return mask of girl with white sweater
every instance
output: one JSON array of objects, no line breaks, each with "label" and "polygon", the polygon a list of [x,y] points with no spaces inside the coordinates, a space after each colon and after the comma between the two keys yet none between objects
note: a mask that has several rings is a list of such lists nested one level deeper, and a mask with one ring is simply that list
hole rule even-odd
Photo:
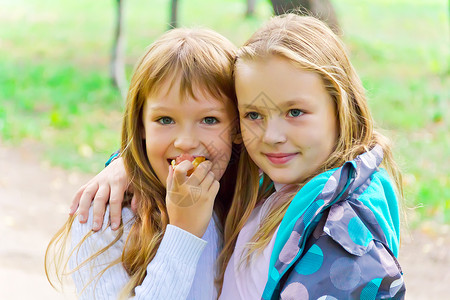
[{"label": "girl with white sweater", "polygon": [[[67,222],[51,241],[46,252],[46,270],[49,280],[53,284],[51,272],[56,271],[57,279],[61,279],[69,266],[81,299],[112,299],[133,297],[137,299],[213,299],[215,295],[213,266],[217,258],[221,231],[232,197],[234,189],[237,163],[230,162],[231,156],[240,154],[237,136],[237,108],[232,73],[235,48],[227,39],[215,32],[204,29],[175,29],[168,32],[151,45],[136,67],[130,85],[123,121],[121,155],[125,168],[131,179],[131,186],[138,201],[134,211],[130,210],[131,203],[126,201],[122,213],[122,222],[117,230],[113,231],[107,221],[108,211],[101,231],[92,232],[93,222],[83,224],[74,221],[75,216],[71,216]],[[194,164],[190,161],[198,157],[204,159],[193,172]],[[70,235],[72,244],[66,260],[66,242]],[[170,166],[173,159],[180,163],[175,167]],[[100,187],[99,193],[110,193]],[[196,221],[192,222],[192,214]]]}]

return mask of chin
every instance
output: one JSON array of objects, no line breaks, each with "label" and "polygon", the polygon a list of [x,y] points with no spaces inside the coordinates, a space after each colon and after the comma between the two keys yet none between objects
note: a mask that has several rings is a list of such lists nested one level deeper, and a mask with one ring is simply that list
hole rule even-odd
[{"label": "chin", "polygon": [[275,174],[272,176],[269,174],[268,174],[272,181],[281,184],[291,184],[296,182],[297,181],[293,178],[288,176],[285,175],[287,174]]}]

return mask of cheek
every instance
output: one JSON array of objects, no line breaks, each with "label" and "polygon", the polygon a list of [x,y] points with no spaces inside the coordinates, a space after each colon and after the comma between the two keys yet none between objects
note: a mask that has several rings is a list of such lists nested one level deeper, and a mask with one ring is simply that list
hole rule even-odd
[{"label": "cheek", "polygon": [[224,160],[229,160],[232,150],[232,140],[230,134],[219,135],[212,136],[208,139],[206,144],[207,151],[211,157],[216,163],[226,161]]},{"label": "cheek", "polygon": [[207,151],[213,163],[212,172],[214,173],[217,180],[221,178],[225,171],[229,163],[232,153],[232,145],[231,132],[227,132],[226,130],[224,131],[212,133],[212,132],[207,135],[204,135],[204,142]]},{"label": "cheek", "polygon": [[163,157],[166,149],[167,149],[166,140],[166,138],[162,138],[161,135],[155,134],[147,134],[145,141],[146,147],[147,156],[149,160],[149,161],[154,167],[155,163],[159,163],[159,158]]},{"label": "cheek", "polygon": [[338,123],[337,118],[334,114],[328,116],[329,121],[327,123],[326,135],[328,142],[329,140],[328,147],[332,150],[330,151],[334,150],[334,148],[337,142],[339,134],[339,127]]},{"label": "cheek", "polygon": [[261,124],[256,123],[258,122],[246,121],[242,121],[240,122],[241,130],[242,140],[246,148],[251,148],[249,147],[253,146],[254,142],[262,137],[264,133],[264,130]]}]

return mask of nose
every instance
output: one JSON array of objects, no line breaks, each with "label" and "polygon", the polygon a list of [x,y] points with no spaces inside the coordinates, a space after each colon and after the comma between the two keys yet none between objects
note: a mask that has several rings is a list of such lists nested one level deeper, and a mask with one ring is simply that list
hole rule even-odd
[{"label": "nose", "polygon": [[198,148],[199,144],[199,141],[198,136],[195,132],[195,130],[189,129],[185,129],[177,134],[177,135],[174,142],[174,147],[184,152],[188,152],[191,150]]},{"label": "nose", "polygon": [[269,144],[278,144],[286,142],[286,137],[284,131],[282,127],[281,121],[275,118],[274,118],[267,120],[265,131],[263,137],[263,142]]}]

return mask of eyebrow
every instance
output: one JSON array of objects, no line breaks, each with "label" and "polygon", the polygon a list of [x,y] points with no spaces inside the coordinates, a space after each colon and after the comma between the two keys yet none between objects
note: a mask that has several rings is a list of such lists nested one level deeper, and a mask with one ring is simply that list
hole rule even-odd
[{"label": "eyebrow", "polygon": [[[308,101],[307,99],[303,98],[296,98],[282,102],[279,104],[277,104],[281,107],[288,107],[297,105],[301,104],[303,105],[307,103]],[[276,105],[270,102],[268,103],[267,103],[259,105],[247,104],[239,105],[239,108],[242,109],[257,109],[264,108]]]},{"label": "eyebrow", "polygon": [[[147,107],[153,111],[170,111],[178,109],[178,107],[174,108],[175,107],[171,107],[159,105],[150,105]],[[198,111],[202,113],[205,112],[213,112],[226,113],[226,109],[224,108],[207,107],[207,108]]]}]

